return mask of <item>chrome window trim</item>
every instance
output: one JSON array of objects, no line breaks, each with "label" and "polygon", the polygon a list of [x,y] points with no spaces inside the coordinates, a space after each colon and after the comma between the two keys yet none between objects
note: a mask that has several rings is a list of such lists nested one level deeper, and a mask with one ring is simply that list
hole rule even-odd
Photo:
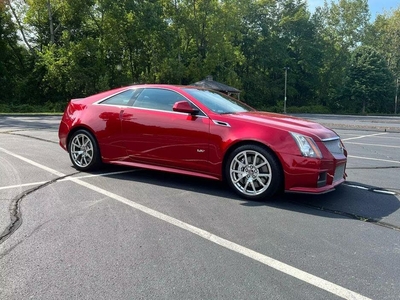
[{"label": "chrome window trim", "polygon": [[[174,111],[170,111],[158,109],[148,108],[141,107],[127,106],[127,108],[130,108],[140,110],[156,111],[160,112],[176,114],[185,115],[191,115],[188,113],[178,112]],[[193,117],[202,118],[210,118],[206,115],[192,115]]]},{"label": "chrome window trim", "polygon": [[99,105],[107,107],[114,107],[125,108],[129,108],[133,106],[127,105],[119,105],[115,104],[117,105],[109,104],[100,104],[102,103],[98,104],[94,104],[93,102],[93,105]]}]

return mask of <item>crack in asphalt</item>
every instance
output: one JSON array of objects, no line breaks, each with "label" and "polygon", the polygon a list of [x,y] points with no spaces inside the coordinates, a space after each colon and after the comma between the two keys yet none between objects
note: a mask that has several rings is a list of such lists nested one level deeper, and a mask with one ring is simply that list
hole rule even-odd
[{"label": "crack in asphalt", "polygon": [[21,202],[24,198],[32,193],[41,189],[58,181],[77,174],[81,172],[75,172],[70,174],[56,178],[38,186],[34,188],[27,190],[23,192],[17,196],[11,201],[9,209],[10,215],[10,224],[6,228],[0,235],[0,245],[7,239],[21,226],[22,222]]},{"label": "crack in asphalt", "polygon": [[[400,232],[400,226],[395,225],[390,223],[384,222],[379,219],[364,216],[335,209],[328,208],[307,203],[302,202],[298,202],[289,200],[288,202],[317,210],[326,212],[338,215],[347,217],[351,219],[359,220],[360,221],[369,223],[387,228]],[[390,195],[398,195],[400,194],[394,190],[396,189],[387,189],[375,187],[367,186],[362,186],[358,184],[350,182],[345,182],[344,185],[358,187],[370,192],[379,193]]]},{"label": "crack in asphalt", "polygon": [[[26,127],[28,128],[20,129],[14,129],[3,131],[0,132],[2,134],[12,134],[17,132],[36,131],[50,129],[47,127],[42,127],[32,128]],[[30,135],[29,137],[31,137]]]},{"label": "crack in asphalt", "polygon": [[33,230],[29,235],[27,235],[24,240],[17,241],[16,244],[13,245],[8,249],[4,252],[2,253],[0,253],[0,260],[2,259],[10,253],[27,239],[29,239],[35,233],[41,229],[44,225],[50,222],[50,220],[49,220],[45,222],[44,223],[39,225],[35,228]]},{"label": "crack in asphalt", "polygon": [[[20,194],[13,199],[10,204],[10,218],[11,222],[7,227],[0,235],[0,245],[6,240],[21,226],[22,222],[21,203],[24,198],[29,195],[37,191],[58,181],[77,174],[82,173],[78,171],[64,176],[58,177],[40,185],[36,187],[25,191]],[[342,216],[360,221],[369,223],[390,229],[400,232],[400,226],[381,221],[377,219],[343,211],[310,204],[302,202],[298,202],[289,200],[288,202],[306,207],[313,209],[330,213]],[[368,187],[361,187],[371,192],[386,191],[380,188]],[[353,185],[350,181],[347,185]]]},{"label": "crack in asphalt", "polygon": [[3,133],[11,135],[25,137],[41,141],[48,142],[56,144],[58,144],[58,142],[42,138],[30,136],[28,135],[16,133],[13,133],[16,131],[12,131],[8,132],[3,132]]},{"label": "crack in asphalt", "polygon": [[[25,191],[13,199],[10,206],[10,214],[11,222],[5,230],[0,235],[0,244],[4,242],[9,237],[19,228],[22,223],[22,216],[20,208],[20,204],[23,198],[32,193],[40,189],[67,177],[80,173],[79,171],[71,174],[56,178],[30,190]],[[369,223],[380,226],[400,232],[400,226],[381,221],[378,219],[359,215],[347,212],[306,203],[301,203],[293,201],[288,201],[297,205],[301,205],[309,208],[334,214]],[[58,142],[28,135],[15,133],[21,131],[27,131],[26,130],[14,130],[1,133],[11,135],[20,136],[51,143],[58,144]],[[359,186],[362,188],[371,192],[389,194],[387,193],[392,193],[399,196],[399,192],[395,191],[397,189],[388,189],[372,187]],[[346,169],[369,169],[373,170],[384,169],[400,169],[400,166],[384,166],[380,167],[349,167]],[[350,186],[354,184],[350,182],[344,183]],[[40,128],[36,130],[43,129]]]},{"label": "crack in asphalt", "polygon": [[338,215],[347,217],[351,219],[359,220],[360,221],[369,223],[387,228],[400,232],[400,226],[399,226],[385,222],[383,222],[378,219],[362,216],[355,214],[342,211],[314,205],[306,203],[301,203],[293,201],[288,201],[294,204],[300,205],[314,209],[331,213]]}]

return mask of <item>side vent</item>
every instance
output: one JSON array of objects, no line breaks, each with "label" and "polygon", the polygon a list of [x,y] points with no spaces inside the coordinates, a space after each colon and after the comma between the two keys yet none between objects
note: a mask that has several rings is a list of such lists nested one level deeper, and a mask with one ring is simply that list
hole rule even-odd
[{"label": "side vent", "polygon": [[214,120],[212,121],[217,125],[227,127],[232,127],[229,125],[230,124],[222,121]]}]

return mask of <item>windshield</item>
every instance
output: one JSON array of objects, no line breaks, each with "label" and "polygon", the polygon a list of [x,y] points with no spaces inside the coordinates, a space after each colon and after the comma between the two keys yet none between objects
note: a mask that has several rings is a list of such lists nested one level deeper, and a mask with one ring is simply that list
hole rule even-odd
[{"label": "windshield", "polygon": [[219,93],[215,91],[198,89],[188,88],[183,90],[194,97],[200,102],[212,111],[219,114],[223,114],[232,113],[252,111],[255,110],[250,107],[226,95]]}]

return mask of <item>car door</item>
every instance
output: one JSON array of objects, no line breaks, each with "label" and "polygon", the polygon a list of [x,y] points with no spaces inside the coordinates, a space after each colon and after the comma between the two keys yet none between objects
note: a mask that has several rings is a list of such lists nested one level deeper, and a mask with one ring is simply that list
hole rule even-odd
[{"label": "car door", "polygon": [[92,108],[92,120],[96,119],[96,122],[92,121],[91,123],[101,150],[101,154],[104,161],[111,161],[126,160],[126,149],[123,140],[121,124],[121,110],[132,104],[135,97],[140,90],[130,88],[100,101],[94,104]]},{"label": "car door", "polygon": [[187,113],[173,112],[173,106],[177,101],[188,100],[177,92],[171,90],[160,88],[145,88],[137,98],[131,107],[124,110],[121,115],[122,121],[122,127],[127,153],[130,159],[135,162],[195,171],[206,172],[210,171],[209,158],[209,139],[210,121],[208,117],[203,114],[194,116]]}]

